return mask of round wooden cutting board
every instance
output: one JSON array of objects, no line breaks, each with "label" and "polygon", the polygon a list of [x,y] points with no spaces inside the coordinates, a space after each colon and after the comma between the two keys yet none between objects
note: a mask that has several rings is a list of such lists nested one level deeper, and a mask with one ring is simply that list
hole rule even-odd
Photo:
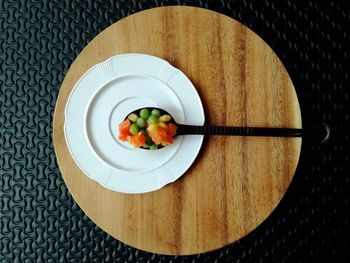
[{"label": "round wooden cutting board", "polygon": [[69,153],[64,136],[64,109],[71,90],[80,77],[92,66],[118,54],[127,53],[145,53],[163,58],[185,73],[194,84],[203,102],[207,124],[224,125],[301,128],[301,115],[297,97],[291,80],[281,62],[268,45],[252,31],[233,19],[211,11],[190,7],[162,7],[141,12],[118,21],[98,35],[81,53],[71,66],[61,87],[54,115],[54,140],[57,159],[65,182],[73,197],[84,211],[98,226],[117,239],[142,250],[163,254],[184,255],[204,252],[220,248],[241,238],[253,230],[268,217],[278,204],[289,186],[297,166],[301,147],[301,138],[226,137],[214,136],[205,138],[200,153],[191,167],[179,180],[157,191],[144,194],[124,194],[108,190],[86,176],[77,166]]}]

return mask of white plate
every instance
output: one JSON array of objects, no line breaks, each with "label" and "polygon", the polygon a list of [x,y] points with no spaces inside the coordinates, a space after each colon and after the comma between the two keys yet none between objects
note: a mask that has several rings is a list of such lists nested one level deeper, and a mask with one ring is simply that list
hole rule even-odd
[{"label": "white plate", "polygon": [[204,113],[201,101],[195,88],[186,76],[179,70],[160,58],[143,54],[124,54],[109,58],[104,62],[94,66],[83,75],[74,87],[68,99],[65,110],[65,121],[64,132],[69,151],[80,169],[89,177],[109,189],[120,192],[129,193],[142,193],[157,190],[165,185],[178,179],[191,165],[195,159],[201,147],[203,139],[202,135],[180,136],[176,137],[174,144],[155,151],[132,148],[128,143],[117,140],[118,134],[118,125],[130,111],[143,107],[156,107],[165,109],[180,123],[200,125],[204,124]]}]

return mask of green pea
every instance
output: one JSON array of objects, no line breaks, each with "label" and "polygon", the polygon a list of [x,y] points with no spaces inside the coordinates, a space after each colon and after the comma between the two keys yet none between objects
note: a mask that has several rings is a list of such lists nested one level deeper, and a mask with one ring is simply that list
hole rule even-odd
[{"label": "green pea", "polygon": [[149,148],[150,150],[154,150],[158,149],[158,146],[156,144],[152,144]]},{"label": "green pea", "polygon": [[158,122],[158,117],[154,115],[152,115],[148,118],[147,122],[150,124],[157,124]]},{"label": "green pea", "polygon": [[130,126],[129,130],[132,135],[134,135],[138,134],[139,130],[139,128],[137,124],[135,123],[134,123]]},{"label": "green pea", "polygon": [[128,119],[133,122],[135,122],[140,118],[136,115],[138,114],[132,113],[128,116]]},{"label": "green pea", "polygon": [[142,109],[140,112],[140,117],[143,119],[147,120],[149,118],[150,114],[150,113],[149,109],[145,108],[146,109]]},{"label": "green pea", "polygon": [[146,124],[146,121],[142,118],[138,118],[137,122],[136,122],[139,128],[144,128]]},{"label": "green pea", "polygon": [[160,110],[156,109],[153,109],[151,113],[151,115],[153,115],[159,117],[160,117],[161,113]]},{"label": "green pea", "polygon": [[152,140],[149,136],[146,136],[146,143],[145,144],[149,147],[153,144],[154,144]]}]

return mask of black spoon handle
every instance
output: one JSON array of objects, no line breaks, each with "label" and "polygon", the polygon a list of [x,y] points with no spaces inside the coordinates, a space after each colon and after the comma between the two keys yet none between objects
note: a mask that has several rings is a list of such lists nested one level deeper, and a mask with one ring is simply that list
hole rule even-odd
[{"label": "black spoon handle", "polygon": [[244,127],[222,126],[206,126],[184,125],[178,125],[177,135],[183,135],[187,134],[188,135],[192,134],[195,135],[215,135],[238,136],[258,136],[279,137],[302,137],[304,134],[304,130],[295,128],[275,128],[253,127]]},{"label": "black spoon handle", "polygon": [[203,126],[187,125],[177,124],[177,135],[184,135],[188,134],[199,135],[216,135],[239,136],[255,136],[278,137],[305,137],[318,142],[324,144],[328,142],[330,138],[331,130],[329,126],[325,123],[321,123],[312,127],[308,127],[303,129],[297,128],[277,128],[255,127],[244,127],[222,126]]}]

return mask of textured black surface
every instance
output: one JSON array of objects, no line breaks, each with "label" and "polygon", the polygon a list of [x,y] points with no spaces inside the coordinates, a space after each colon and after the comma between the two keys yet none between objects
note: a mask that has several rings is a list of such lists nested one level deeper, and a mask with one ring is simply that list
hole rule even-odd
[{"label": "textured black surface", "polygon": [[[349,61],[350,12],[345,1],[301,1],[297,4],[290,0],[259,1],[237,0],[233,1],[157,0],[117,0],[113,1],[73,0],[69,1],[53,0],[0,0],[0,207],[0,262],[225,262],[350,262],[349,225],[349,162],[349,135],[344,131],[345,123],[349,121],[349,112],[346,106],[349,102],[349,70],[346,65]],[[121,18],[141,10],[162,5],[174,5],[178,4],[205,7],[225,14],[242,22],[263,38],[275,51],[285,65],[295,85],[301,106],[304,125],[321,122],[329,123],[333,132],[329,144],[321,146],[304,144],[298,169],[286,196],[268,219],[248,236],[237,242],[220,250],[204,254],[185,257],[171,257],[146,253],[130,247],[112,238],[90,221],[74,201],[67,190],[57,165],[51,137],[53,111],[61,83],[70,65],[82,49],[101,31]]]}]

